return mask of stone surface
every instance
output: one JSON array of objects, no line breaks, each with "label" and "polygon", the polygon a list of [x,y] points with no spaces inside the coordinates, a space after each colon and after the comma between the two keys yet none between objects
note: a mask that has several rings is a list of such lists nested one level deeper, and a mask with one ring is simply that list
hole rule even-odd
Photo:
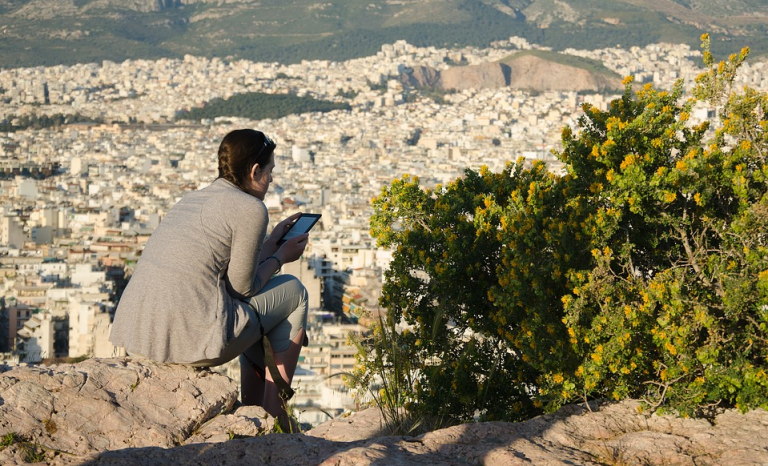
[{"label": "stone surface", "polygon": [[592,91],[617,90],[622,88],[621,79],[617,77],[611,77],[593,72],[580,68],[557,63],[531,55],[518,58],[509,62],[510,71],[509,86],[518,89],[527,89],[539,91]]},{"label": "stone surface", "polygon": [[199,427],[184,443],[186,444],[219,442],[232,440],[234,438],[254,437],[272,431],[274,424],[274,419],[263,408],[254,406],[240,406],[231,413],[217,416]]},{"label": "stone surface", "polygon": [[495,89],[508,87],[542,92],[551,91],[590,91],[619,90],[623,87],[619,78],[586,70],[582,68],[561,64],[534,56],[527,55],[510,60],[506,63],[493,62],[467,66],[455,66],[441,71],[425,66],[417,66],[400,76],[400,80],[404,85],[420,88],[440,88],[446,90],[484,89]]},{"label": "stone surface", "polygon": [[376,408],[369,408],[344,417],[330,420],[306,432],[306,435],[318,437],[334,441],[343,441],[347,442],[359,440],[366,440],[386,435],[386,429],[381,416],[380,411]]},{"label": "stone surface", "polygon": [[[468,424],[441,429],[418,437],[381,436],[386,429],[377,410],[371,409],[328,422],[303,434],[266,434],[273,422],[260,408],[235,406],[237,388],[228,378],[212,372],[122,359],[108,359],[51,367],[0,368],[0,436],[12,432],[26,435],[44,455],[45,463],[55,466],[88,465],[112,466],[125,465],[307,465],[339,466],[366,465],[646,465],[768,465],[768,412],[759,409],[744,414],[726,410],[711,422],[645,414],[636,401],[568,406],[555,413],[519,423],[496,422]],[[25,465],[29,450],[19,443],[0,449],[0,465]]]},{"label": "stone surface", "polygon": [[0,372],[0,434],[11,432],[22,433],[36,443],[74,455],[83,455],[108,450],[147,446],[170,447],[181,444],[209,420],[223,412],[229,412],[237,400],[238,388],[229,378],[207,370],[198,370],[178,365],[166,365],[128,359],[91,359],[75,365],[18,367]]},{"label": "stone surface", "polygon": [[484,64],[465,66],[455,66],[441,72],[440,79],[442,88],[447,90],[450,89],[458,90],[471,89],[494,89],[506,87],[508,84],[507,76],[509,67],[499,63],[484,63]]},{"label": "stone surface", "polygon": [[400,79],[402,84],[413,87],[440,87],[440,72],[433,68],[426,66],[416,66],[408,72],[401,74]]}]

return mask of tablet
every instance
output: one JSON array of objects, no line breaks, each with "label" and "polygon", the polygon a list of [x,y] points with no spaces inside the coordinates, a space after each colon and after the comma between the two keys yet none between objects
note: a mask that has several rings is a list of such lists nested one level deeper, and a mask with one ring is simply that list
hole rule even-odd
[{"label": "tablet", "polygon": [[290,228],[280,240],[276,244],[281,245],[286,241],[301,234],[309,232],[310,230],[317,222],[321,218],[321,214],[302,213],[300,217],[292,224]]}]

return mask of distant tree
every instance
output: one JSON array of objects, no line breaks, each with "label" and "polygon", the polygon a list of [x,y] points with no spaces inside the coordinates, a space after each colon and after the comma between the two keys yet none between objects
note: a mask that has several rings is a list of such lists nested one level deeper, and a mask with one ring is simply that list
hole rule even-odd
[{"label": "distant tree", "polygon": [[359,93],[358,91],[352,90],[346,90],[339,89],[336,94],[338,96],[351,100],[355,98]]},{"label": "distant tree", "polygon": [[421,137],[422,130],[420,128],[416,128],[408,137],[405,141],[406,145],[413,146],[417,145]]},{"label": "distant tree", "polygon": [[64,124],[81,123],[100,123],[104,121],[99,118],[86,117],[79,114],[70,115],[57,114],[51,115],[24,115],[20,117],[13,115],[8,115],[4,120],[0,121],[0,131],[9,132],[13,132],[31,128],[36,129],[40,129],[52,127],[58,127]]},{"label": "distant tree", "polygon": [[369,88],[373,91],[378,91],[383,93],[387,88],[385,84],[371,82],[369,79],[368,84]]}]

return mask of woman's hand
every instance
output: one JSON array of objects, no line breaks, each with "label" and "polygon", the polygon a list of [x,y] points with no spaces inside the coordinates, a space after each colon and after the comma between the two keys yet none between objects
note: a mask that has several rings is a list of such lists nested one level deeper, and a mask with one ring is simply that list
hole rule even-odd
[{"label": "woman's hand", "polygon": [[308,243],[309,233],[304,233],[288,240],[282,244],[275,254],[283,263],[289,263],[298,260],[303,253]]},{"label": "woman's hand", "polygon": [[266,284],[275,273],[280,270],[280,265],[296,261],[301,257],[308,242],[309,234],[305,233],[285,241],[274,253],[269,254],[278,260],[268,260],[269,256],[260,263],[256,273],[261,284]]},{"label": "woman's hand", "polygon": [[270,239],[274,239],[275,243],[281,238],[283,237],[297,219],[301,216],[301,212],[298,212],[283,220],[278,224],[275,227],[272,231],[269,236]]},{"label": "woman's hand", "polygon": [[299,212],[281,221],[272,231],[265,241],[262,247],[261,257],[264,258],[274,254],[278,250],[277,241],[282,238],[292,225],[302,214]]}]

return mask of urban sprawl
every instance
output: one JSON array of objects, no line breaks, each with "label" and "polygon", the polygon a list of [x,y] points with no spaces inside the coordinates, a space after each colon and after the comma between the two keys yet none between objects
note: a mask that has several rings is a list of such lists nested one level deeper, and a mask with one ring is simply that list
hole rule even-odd
[{"label": "urban sprawl", "polygon": [[[546,161],[552,171],[563,169],[550,151],[558,149],[562,128],[575,127],[584,101],[603,109],[616,96],[556,91],[532,93],[510,88],[466,90],[447,94],[440,105],[428,97],[409,98],[397,76],[420,64],[442,70],[452,62],[479,64],[505,58],[514,49],[536,48],[516,36],[485,49],[418,48],[401,41],[384,46],[376,55],[344,62],[310,61],[289,65],[192,57],[0,70],[0,121],[31,115],[78,114],[107,124],[69,124],[62,127],[0,133],[0,305],[0,364],[38,363],[48,358],[111,357],[126,354],[107,340],[117,301],[152,231],[183,194],[210,184],[217,176],[216,153],[219,140],[233,128],[248,127],[262,130],[277,142],[275,180],[266,200],[272,224],[297,211],[323,213],[321,226],[313,230],[303,259],[282,269],[300,277],[311,293],[311,345],[304,350],[294,384],[299,387],[295,401],[306,422],[317,423],[356,405],[339,374],[353,368],[355,349],[348,344],[348,333],[365,331],[365,316],[376,315],[381,282],[392,253],[376,247],[368,232],[372,198],[394,179],[406,174],[418,175],[423,186],[433,187],[461,176],[466,168],[499,170],[517,158]],[[598,60],[621,76],[634,75],[636,81],[669,90],[679,78],[689,90],[699,72],[700,52],[685,45],[657,44],[643,47],[564,51],[569,54]],[[211,100],[248,92],[285,93],[349,103],[352,109],[256,121],[230,117],[199,121],[176,120],[180,115]],[[766,61],[755,61],[743,66],[736,82],[768,90]],[[713,109],[697,108],[691,122],[712,117]],[[235,378],[239,377],[235,362],[220,369]]]}]

